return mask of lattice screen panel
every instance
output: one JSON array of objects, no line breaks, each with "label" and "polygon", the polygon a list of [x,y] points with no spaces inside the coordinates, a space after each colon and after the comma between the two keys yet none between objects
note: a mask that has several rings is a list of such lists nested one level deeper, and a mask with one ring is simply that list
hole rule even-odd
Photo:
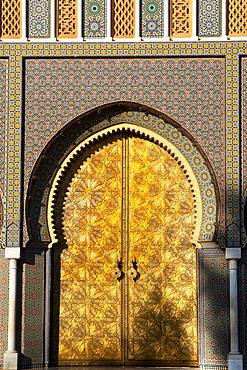
[{"label": "lattice screen panel", "polygon": [[176,37],[190,37],[192,33],[192,7],[191,0],[171,0],[170,5],[171,3],[171,18],[170,22],[171,26],[171,36]]},{"label": "lattice screen panel", "polygon": [[229,5],[228,12],[229,21],[228,26],[228,32],[229,36],[246,36],[247,34],[247,4],[246,0],[229,0],[228,5]]},{"label": "lattice screen panel", "polygon": [[77,0],[57,0],[57,37],[60,38],[76,38],[77,36]]},{"label": "lattice screen panel", "polygon": [[135,15],[135,1],[133,0],[113,0],[112,3],[112,37],[116,38],[120,38],[124,37],[129,38],[134,37]]},{"label": "lattice screen panel", "polygon": [[20,38],[21,36],[21,4],[20,0],[2,0],[0,3],[0,8],[1,34],[1,38]]}]

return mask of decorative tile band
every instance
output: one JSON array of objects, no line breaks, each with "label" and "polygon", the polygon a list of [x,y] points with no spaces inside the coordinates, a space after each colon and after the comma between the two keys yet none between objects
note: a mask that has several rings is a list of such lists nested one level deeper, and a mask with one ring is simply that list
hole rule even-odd
[{"label": "decorative tile band", "polygon": [[0,213],[2,213],[0,216],[0,248],[5,246],[6,219],[5,215],[6,209],[6,174],[7,152],[6,145],[7,139],[6,135],[7,129],[8,104],[8,59],[1,59],[0,62]]},{"label": "decorative tile band", "polygon": [[206,363],[202,363],[204,364],[200,364],[200,369],[203,370],[226,370],[228,369],[228,365],[224,364],[220,364]]},{"label": "decorative tile band", "polygon": [[[247,145],[247,107],[246,103],[247,95],[247,58],[243,57],[241,60],[241,114],[242,128],[241,126],[242,138],[242,202],[241,206],[242,216],[244,220],[244,209],[247,197],[247,149],[246,151]],[[245,228],[243,223],[242,228],[242,235],[243,243],[246,243],[247,241]],[[245,223],[247,226],[247,221],[245,218]]]},{"label": "decorative tile band", "polygon": [[22,67],[21,69],[22,60],[21,56],[14,57],[10,55],[9,60],[9,73],[11,77],[11,82],[9,85],[9,102],[8,143],[7,176],[7,196],[8,201],[7,205],[6,240],[7,246],[20,247],[20,223],[22,216],[20,212],[21,196],[21,180],[20,176],[21,172],[21,155],[22,147],[21,138],[22,134],[21,113],[21,102],[22,98],[21,87],[22,82],[21,77]]}]

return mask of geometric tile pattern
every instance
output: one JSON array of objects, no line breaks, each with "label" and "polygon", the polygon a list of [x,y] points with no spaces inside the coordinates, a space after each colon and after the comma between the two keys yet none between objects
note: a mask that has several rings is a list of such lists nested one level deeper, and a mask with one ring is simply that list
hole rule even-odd
[{"label": "geometric tile pattern", "polygon": [[[234,243],[240,244],[240,215],[239,206],[240,192],[239,161],[239,111],[238,107],[239,99],[239,55],[247,54],[247,43],[242,41],[228,42],[197,42],[137,43],[97,43],[91,44],[87,43],[25,44],[0,44],[0,56],[9,57],[10,64],[11,81],[10,85],[9,128],[15,134],[13,142],[9,142],[8,169],[8,194],[12,194],[8,203],[8,224],[13,224],[13,230],[8,233],[8,242],[19,244],[16,236],[19,234],[21,210],[20,205],[20,192],[21,188],[20,179],[20,149],[22,128],[21,121],[22,61],[25,56],[34,57],[68,57],[72,56],[83,57],[99,57],[110,56],[114,58],[125,56],[147,57],[152,56],[179,58],[190,57],[194,56],[202,58],[203,55],[210,55],[213,59],[220,55],[225,56],[225,68],[220,69],[218,73],[225,73],[226,99],[226,107],[225,111],[226,123],[225,127],[226,137],[226,204],[225,208],[227,225],[232,224],[228,227],[227,240],[230,247]],[[110,100],[106,99],[104,103]]]},{"label": "geometric tile pattern", "polygon": [[221,16],[222,4],[221,0],[198,0],[198,36],[201,37],[210,37],[221,36]]},{"label": "geometric tile pattern", "polygon": [[[242,59],[241,57],[241,82],[242,102],[241,106],[242,136],[242,215],[244,211],[244,206],[246,201],[247,195],[247,140],[247,103],[246,105],[247,99],[247,58],[243,57]],[[245,233],[243,227],[243,237],[245,242],[246,242],[246,238]],[[247,224],[246,221],[245,219],[245,223]]]},{"label": "geometric tile pattern", "polygon": [[9,298],[8,289],[9,283],[8,279],[9,261],[8,259],[5,259],[4,254],[4,250],[0,251],[0,359],[3,358],[3,354],[7,349],[7,342],[8,324],[7,320],[8,316],[8,296]]},{"label": "geometric tile pattern", "polygon": [[163,1],[161,0],[142,0],[141,3],[141,10],[142,8],[141,17],[141,36],[144,37],[162,37],[163,35]]},{"label": "geometric tile pattern", "polygon": [[229,278],[228,261],[226,261],[223,254],[222,257],[214,257],[204,256],[203,260],[204,270],[204,280],[203,282],[205,295],[204,298],[204,339],[205,343],[204,348],[204,363],[217,363],[221,364],[226,361],[230,346],[230,341],[229,334],[230,330],[229,313]]},{"label": "geometric tile pattern", "polygon": [[87,38],[95,38],[106,37],[106,0],[85,0],[84,5],[84,14],[83,12],[84,19],[84,32],[83,36]]},{"label": "geometric tile pattern", "polygon": [[242,107],[242,126],[243,144],[242,148],[243,152],[243,182],[244,186],[243,190],[244,192],[246,191],[247,181],[247,160],[246,162],[247,149],[246,144],[247,146],[247,131],[246,133],[247,125],[247,57],[243,57],[242,59],[241,57],[241,80],[242,100],[242,104],[241,109]]},{"label": "geometric tile pattern", "polygon": [[42,366],[43,360],[43,341],[44,293],[44,253],[40,250],[31,250],[27,249],[24,253],[23,260],[22,289],[22,321],[21,344],[21,352],[24,356],[22,361],[24,365],[28,358],[31,358],[33,363],[40,363]]},{"label": "geometric tile pattern", "polygon": [[5,216],[6,196],[5,198],[6,190],[5,192],[6,186],[6,144],[7,120],[7,116],[8,106],[7,108],[8,101],[7,96],[8,98],[8,83],[7,85],[8,77],[8,64],[7,60],[1,59],[0,62],[0,213],[2,213],[0,217],[0,245],[5,245],[5,219],[4,214]]},{"label": "geometric tile pattern", "polygon": [[[25,175],[28,180],[35,161],[47,143],[58,131],[62,127],[74,117],[93,107],[115,100],[131,100],[146,104],[162,111],[188,129],[199,142],[213,164],[221,189],[225,189],[224,176],[224,87],[224,62],[221,58],[211,59],[205,58],[197,59],[189,58],[185,60],[181,59],[160,58],[151,61],[147,59],[103,60],[98,59],[56,60],[33,59],[26,61],[26,159]],[[221,196],[224,202],[224,191]]]},{"label": "geometric tile pattern", "polygon": [[50,21],[51,13],[50,15],[51,7],[51,0],[29,0],[28,3],[28,37],[33,38],[46,38],[50,37]]},{"label": "geometric tile pattern", "polygon": [[[18,237],[20,234],[20,202],[19,204],[21,183],[20,172],[21,154],[22,148],[21,144],[22,142],[21,138],[22,134],[21,115],[22,108],[21,105],[22,96],[21,87],[21,77],[22,71],[21,67],[22,61],[22,57],[13,57],[13,50],[16,47],[9,46],[10,50],[9,63],[9,74],[12,78],[8,86],[9,107],[8,108],[8,133],[7,141],[8,139],[7,166],[7,179],[8,189],[6,197],[8,200],[6,214],[8,214],[8,218],[6,222],[6,245],[20,247],[20,241]],[[19,47],[17,46],[16,52],[19,53]]]},{"label": "geometric tile pattern", "polygon": [[7,105],[7,91],[8,71],[7,69],[8,65],[7,60],[1,59],[0,62],[0,187],[3,192],[5,188],[5,153],[5,144],[6,136],[5,138],[6,131],[6,127]]}]

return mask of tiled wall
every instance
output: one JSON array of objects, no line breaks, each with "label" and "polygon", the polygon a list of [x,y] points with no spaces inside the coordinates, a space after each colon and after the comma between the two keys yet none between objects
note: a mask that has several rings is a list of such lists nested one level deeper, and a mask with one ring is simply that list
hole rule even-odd
[{"label": "tiled wall", "polygon": [[[8,170],[4,178],[8,178],[8,227],[13,242],[20,246],[19,231],[24,218],[20,204],[22,189],[26,187],[35,161],[51,138],[74,117],[98,105],[120,99],[142,102],[166,113],[190,132],[207,154],[217,175],[223,200],[222,205],[226,210],[226,220],[229,232],[228,245],[240,245],[238,229],[239,215],[240,176],[239,165],[239,139],[243,137],[243,179],[245,179],[245,137],[239,126],[239,76],[241,55],[247,55],[247,46],[244,42],[222,43],[152,43],[80,44],[0,44],[0,56],[9,58],[10,94],[8,145]],[[23,304],[28,313],[24,313],[22,338],[23,352],[27,359],[32,357],[36,363],[41,363],[42,357],[39,347],[42,341],[40,334],[33,334],[32,327],[39,331],[43,326],[43,289],[43,256],[36,252],[37,257],[25,256],[23,268],[23,293],[26,300]],[[205,302],[208,306],[205,322],[206,344],[211,352],[207,351],[205,359],[212,362],[225,358],[228,349],[223,350],[222,344],[219,340],[219,351],[217,355],[215,344],[218,339],[217,334],[222,322],[228,323],[228,317],[220,318],[222,308],[221,303],[214,295],[215,285],[222,288],[224,294],[223,301],[226,303],[227,285],[223,286],[227,278],[227,265],[220,271],[220,263],[224,262],[224,257],[206,256],[205,263]],[[21,181],[21,139],[25,129],[25,187]],[[24,64],[26,68],[25,122],[21,121],[24,115],[23,95],[24,87],[22,76]],[[245,78],[242,78],[244,97],[242,103],[243,113],[245,116]],[[0,273],[7,275],[7,265],[5,259]],[[241,280],[245,279],[245,267],[240,267]],[[211,301],[217,309],[216,314],[211,313]],[[33,306],[38,313],[37,321],[31,311]],[[38,274],[37,293],[33,279]],[[245,60],[242,64],[242,77],[245,72]],[[240,313],[244,316],[242,308],[245,302],[241,302]],[[225,190],[227,198],[226,203],[223,199]],[[28,302],[38,301],[29,307]],[[215,321],[215,331],[210,329]],[[242,127],[245,132],[245,118]],[[244,295],[245,288],[239,291]],[[212,275],[215,283],[211,284]],[[146,83],[148,90],[143,87]],[[226,326],[221,328],[225,332]],[[243,339],[241,345],[243,349]]]},{"label": "tiled wall", "polygon": [[44,297],[45,281],[45,252],[38,249],[26,249],[23,254],[22,263],[22,287],[21,302],[19,302],[19,309],[21,306],[21,313],[19,312],[21,319],[21,362],[23,368],[32,367],[42,367],[43,363],[44,325],[44,307],[45,301]]},{"label": "tiled wall", "polygon": [[224,257],[224,252],[215,250],[204,250],[203,253],[202,273],[204,277],[203,280],[203,296],[202,300],[203,308],[202,312],[204,323],[201,329],[204,335],[202,335],[202,341],[203,353],[201,354],[203,359],[202,364],[207,367],[207,364],[223,365],[227,365],[227,358],[230,348],[230,326],[229,315],[230,311],[229,300],[229,279],[228,262]]},{"label": "tiled wall", "polygon": [[[0,250],[0,359],[4,358],[3,357],[3,353],[7,350],[7,344],[8,322],[8,288],[9,282],[8,275],[9,265],[9,261],[5,259],[4,254],[5,256],[4,249]],[[2,365],[2,361],[0,360],[0,368]]]}]

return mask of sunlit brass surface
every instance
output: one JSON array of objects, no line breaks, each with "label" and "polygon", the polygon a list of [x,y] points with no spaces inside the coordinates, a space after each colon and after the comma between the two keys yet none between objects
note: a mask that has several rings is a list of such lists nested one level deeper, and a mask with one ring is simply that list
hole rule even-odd
[{"label": "sunlit brass surface", "polygon": [[[97,364],[101,361],[107,364],[135,364],[153,361],[160,364],[197,365],[197,347],[196,256],[195,250],[191,243],[195,220],[195,207],[193,195],[189,182],[182,168],[166,151],[157,145],[146,140],[123,135],[122,139],[103,147],[86,161],[74,177],[68,190],[64,210],[64,231],[68,246],[61,256],[60,334],[59,343],[59,364]],[[122,258],[124,277],[118,280],[120,273],[117,262]],[[141,274],[138,280],[134,281],[137,271]],[[137,264],[137,270],[132,267],[135,259]]]},{"label": "sunlit brass surface", "polygon": [[137,283],[130,280],[129,285],[129,310],[128,314],[129,326],[128,336],[129,340],[128,359],[146,360],[150,359],[167,361],[171,363],[182,361],[197,362],[197,319],[196,278],[196,255],[195,250],[191,243],[195,219],[193,196],[189,182],[177,162],[165,151],[153,143],[136,138],[132,138],[129,143],[129,255],[131,259],[136,258],[141,276]]},{"label": "sunlit brass surface", "polygon": [[64,215],[64,229],[69,248],[62,253],[61,260],[60,328],[59,349],[59,364],[84,362],[99,358],[121,360],[121,301],[119,283],[115,274],[117,271],[116,262],[121,252],[121,168],[122,142],[118,141],[105,147],[86,161],[82,166],[72,181],[66,201]]}]

